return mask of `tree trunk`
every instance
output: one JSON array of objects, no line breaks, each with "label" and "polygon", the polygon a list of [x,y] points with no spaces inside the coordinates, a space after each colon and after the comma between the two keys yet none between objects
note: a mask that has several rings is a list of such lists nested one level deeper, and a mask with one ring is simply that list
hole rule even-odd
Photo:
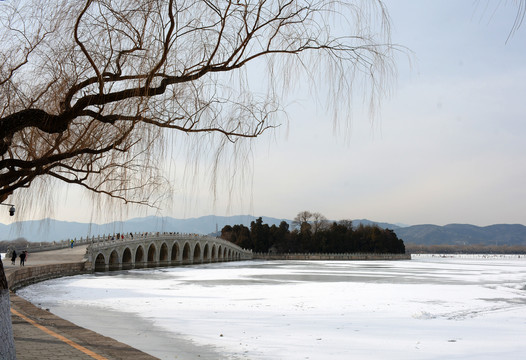
[{"label": "tree trunk", "polygon": [[11,317],[10,308],[10,302],[9,291],[2,261],[0,258],[0,355],[1,359],[10,360],[16,360],[16,356]]}]

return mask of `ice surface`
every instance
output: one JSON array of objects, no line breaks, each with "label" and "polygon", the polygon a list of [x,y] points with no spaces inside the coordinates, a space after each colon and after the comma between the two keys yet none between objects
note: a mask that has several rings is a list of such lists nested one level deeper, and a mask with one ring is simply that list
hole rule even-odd
[{"label": "ice surface", "polygon": [[417,257],[410,261],[360,261],[356,262],[296,261],[250,261],[79,276],[52,280],[30,286],[18,292],[21,296],[81,325],[115,338],[164,359],[475,359],[523,359],[526,352],[526,257],[440,257]]}]

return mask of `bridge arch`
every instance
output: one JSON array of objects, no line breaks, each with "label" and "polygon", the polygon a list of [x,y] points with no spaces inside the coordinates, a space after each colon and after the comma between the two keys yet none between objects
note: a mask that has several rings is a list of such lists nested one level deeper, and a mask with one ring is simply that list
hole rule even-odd
[{"label": "bridge arch", "polygon": [[197,242],[195,243],[193,254],[193,262],[194,264],[201,263],[202,261],[202,257],[200,244]]},{"label": "bridge arch", "polygon": [[163,242],[160,249],[159,258],[159,265],[161,266],[165,266],[169,265],[169,258],[168,247],[166,243],[167,242]]},{"label": "bridge arch", "polygon": [[217,251],[216,246],[215,244],[212,245],[211,256],[211,262],[215,262],[217,261],[217,257],[216,252]]},{"label": "bridge arch", "polygon": [[132,254],[130,248],[128,247],[126,247],[123,253],[122,258],[122,269],[124,270],[128,270],[133,268]]},{"label": "bridge arch", "polygon": [[135,268],[140,268],[144,267],[145,258],[144,254],[144,250],[142,245],[139,245],[136,250],[135,253],[135,260],[134,265],[135,263]]},{"label": "bridge arch", "polygon": [[156,247],[154,243],[151,243],[148,248],[147,259],[147,267],[156,267],[158,262],[156,258]]},{"label": "bridge arch", "polygon": [[183,248],[183,256],[182,261],[183,259],[183,264],[189,264],[191,263],[191,259],[190,257],[191,251],[190,246],[188,242],[185,242],[185,244]]},{"label": "bridge arch", "polygon": [[96,258],[95,263],[95,271],[105,271],[106,269],[106,264],[104,256],[102,253],[99,253]]},{"label": "bridge arch", "polygon": [[203,251],[203,260],[202,258],[203,263],[207,263],[210,262],[209,245],[207,244],[209,243],[205,244]]},{"label": "bridge arch", "polygon": [[179,242],[175,240],[172,246],[171,257],[171,261],[172,263],[176,263],[181,261],[180,256],[180,249]]},{"label": "bridge arch", "polygon": [[121,268],[121,264],[119,260],[119,255],[117,251],[118,250],[113,250],[110,255],[109,260],[109,270],[111,271],[120,270]]}]

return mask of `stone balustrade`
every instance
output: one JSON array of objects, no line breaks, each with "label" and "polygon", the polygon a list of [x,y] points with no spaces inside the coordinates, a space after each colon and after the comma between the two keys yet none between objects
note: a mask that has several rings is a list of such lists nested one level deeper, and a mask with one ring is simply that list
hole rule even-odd
[{"label": "stone balustrade", "polygon": [[253,253],[253,259],[276,260],[344,260],[348,261],[357,260],[411,260],[411,254],[394,254],[372,253],[330,253],[332,254],[324,253],[286,253],[282,254],[276,253]]}]

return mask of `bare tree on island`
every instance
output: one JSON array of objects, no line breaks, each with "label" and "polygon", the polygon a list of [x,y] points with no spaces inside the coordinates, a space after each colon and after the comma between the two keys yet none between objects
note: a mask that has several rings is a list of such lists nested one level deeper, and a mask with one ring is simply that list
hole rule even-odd
[{"label": "bare tree on island", "polygon": [[[195,140],[185,146],[188,151],[212,153],[219,159],[247,139],[254,138],[279,124],[283,97],[300,82],[309,81],[312,90],[319,79],[323,79],[335,120],[348,120],[352,87],[358,81],[368,85],[367,93],[373,108],[385,88],[384,83],[392,69],[392,46],[389,40],[387,15],[382,2],[314,1],[229,1],[195,0],[181,1],[123,0],[53,1],[44,3],[34,1],[1,1],[0,10],[0,202],[23,201],[16,196],[19,189],[28,188],[37,197],[49,190],[54,180],[78,185],[94,193],[125,202],[154,205],[159,188],[166,184],[162,171],[162,152],[174,141],[173,134],[184,134],[190,137],[175,137],[176,141]],[[1,264],[2,299],[8,298],[4,272]],[[8,316],[9,308],[3,305],[2,316]],[[11,342],[1,339],[0,343],[9,348]]]}]

